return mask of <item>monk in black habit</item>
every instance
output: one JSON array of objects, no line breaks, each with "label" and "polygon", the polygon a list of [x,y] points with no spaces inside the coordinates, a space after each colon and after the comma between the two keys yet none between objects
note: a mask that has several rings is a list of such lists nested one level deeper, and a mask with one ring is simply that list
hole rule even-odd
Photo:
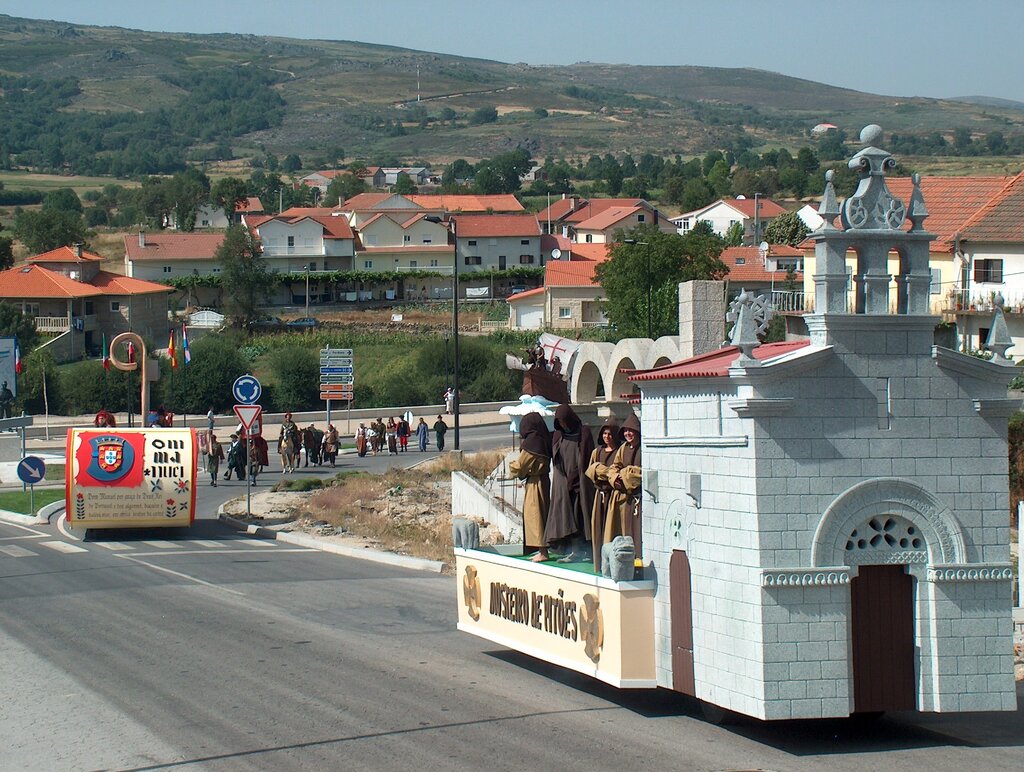
[{"label": "monk in black habit", "polygon": [[585,426],[569,405],[560,405],[556,410],[552,443],[551,486],[551,502],[545,532],[545,541],[549,547],[563,554],[559,562],[569,562],[589,559],[590,516],[594,498],[594,486],[585,474],[594,446],[591,430]]}]

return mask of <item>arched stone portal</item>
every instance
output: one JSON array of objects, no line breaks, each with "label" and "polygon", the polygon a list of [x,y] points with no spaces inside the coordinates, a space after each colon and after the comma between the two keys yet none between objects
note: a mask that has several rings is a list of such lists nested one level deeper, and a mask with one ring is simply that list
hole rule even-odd
[{"label": "arched stone portal", "polygon": [[592,403],[605,396],[605,391],[603,377],[597,365],[591,361],[585,361],[581,366],[574,380],[574,386],[572,400],[573,404],[582,405]]}]

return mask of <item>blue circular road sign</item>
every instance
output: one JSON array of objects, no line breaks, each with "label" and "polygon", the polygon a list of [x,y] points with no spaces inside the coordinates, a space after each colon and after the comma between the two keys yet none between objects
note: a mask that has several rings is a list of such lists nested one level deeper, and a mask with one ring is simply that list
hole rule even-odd
[{"label": "blue circular road sign", "polygon": [[248,374],[239,377],[235,381],[232,388],[232,394],[237,402],[243,404],[254,404],[258,402],[262,393],[262,389],[258,380],[253,376]]},{"label": "blue circular road sign", "polygon": [[33,456],[27,456],[20,461],[17,468],[17,473],[20,480],[25,483],[31,485],[41,482],[44,479],[46,468],[45,462],[40,458]]}]

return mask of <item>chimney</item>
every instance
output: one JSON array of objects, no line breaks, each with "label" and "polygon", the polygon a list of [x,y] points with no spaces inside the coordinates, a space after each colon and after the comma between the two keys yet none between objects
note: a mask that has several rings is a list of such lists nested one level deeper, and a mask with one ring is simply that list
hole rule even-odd
[{"label": "chimney", "polygon": [[144,232],[140,231],[139,234],[139,247],[144,248],[146,247],[146,240]]},{"label": "chimney", "polygon": [[76,258],[82,258],[82,243],[73,243],[72,247]]}]

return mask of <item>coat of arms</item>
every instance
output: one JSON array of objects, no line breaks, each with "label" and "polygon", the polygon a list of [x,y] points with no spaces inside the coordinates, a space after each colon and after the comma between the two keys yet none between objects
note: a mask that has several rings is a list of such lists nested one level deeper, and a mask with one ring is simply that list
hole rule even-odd
[{"label": "coat of arms", "polygon": [[114,483],[124,477],[132,469],[135,454],[132,446],[121,437],[113,436],[101,436],[88,440],[91,449],[89,467],[86,472],[98,481],[106,483]]}]

